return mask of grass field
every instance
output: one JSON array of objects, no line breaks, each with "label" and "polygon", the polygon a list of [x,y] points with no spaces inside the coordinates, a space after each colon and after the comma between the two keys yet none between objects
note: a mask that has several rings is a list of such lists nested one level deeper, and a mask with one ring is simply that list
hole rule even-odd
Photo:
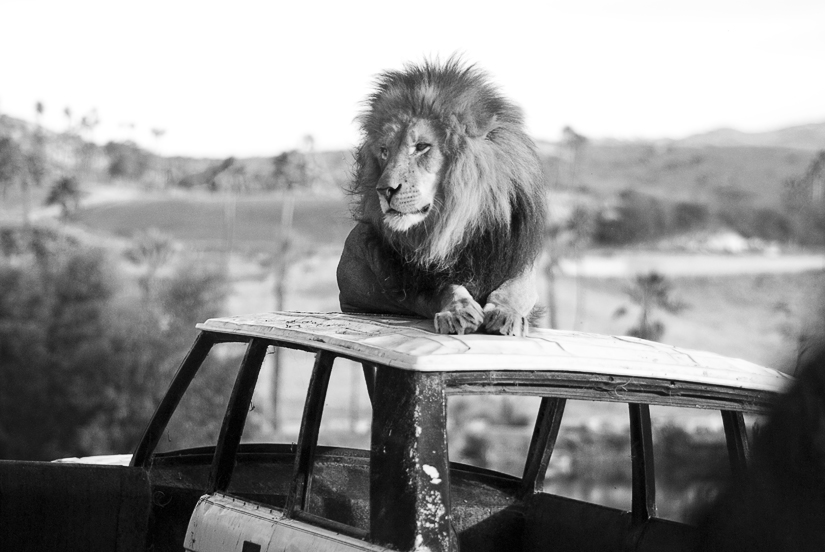
[{"label": "grass field", "polygon": [[[711,277],[692,277],[672,278],[673,296],[686,304],[687,308],[678,314],[658,313],[654,315],[665,323],[666,331],[662,341],[678,346],[707,350],[773,367],[783,367],[794,351],[794,338],[814,318],[823,314],[816,312],[822,305],[823,273],[818,271],[780,274],[748,274]],[[631,308],[629,314],[617,319],[612,316],[620,306],[631,306],[625,291],[629,283],[622,279],[587,279],[582,282],[584,289],[585,315],[580,325],[581,329],[603,333],[619,334],[627,331],[636,321],[637,312]],[[572,324],[569,316],[563,322]]]},{"label": "grass field", "polygon": [[[273,253],[277,250],[280,231],[283,196],[276,194],[267,194],[237,197],[220,194],[191,193],[187,195],[153,194],[133,201],[97,206],[81,210],[76,219],[79,223],[92,228],[124,237],[131,237],[138,231],[148,228],[155,228],[175,239],[203,250],[222,250],[230,240],[238,250],[249,253]],[[352,222],[348,206],[348,199],[342,195],[296,197],[293,218],[293,235],[299,247],[341,247]]]}]

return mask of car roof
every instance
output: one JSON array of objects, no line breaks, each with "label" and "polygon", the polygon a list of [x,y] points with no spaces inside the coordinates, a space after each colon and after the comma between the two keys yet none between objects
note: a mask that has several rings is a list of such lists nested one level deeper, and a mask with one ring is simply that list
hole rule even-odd
[{"label": "car roof", "polygon": [[384,315],[297,312],[270,312],[266,313],[209,319],[196,327],[204,331],[277,340],[308,348],[325,350],[362,361],[409,370],[429,372],[506,371],[560,372],[646,378],[730,387],[756,391],[783,392],[794,378],[787,374],[743,360],[697,350],[691,350],[630,337],[612,336],[580,332],[531,328],[528,337],[511,337],[478,333],[466,335],[442,335],[434,332],[432,320]]}]

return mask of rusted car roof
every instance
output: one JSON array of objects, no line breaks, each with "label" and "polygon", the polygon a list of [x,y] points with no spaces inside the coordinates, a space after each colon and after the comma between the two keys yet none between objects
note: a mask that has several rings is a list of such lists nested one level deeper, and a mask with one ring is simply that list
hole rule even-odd
[{"label": "rusted car roof", "polygon": [[265,338],[328,351],[362,360],[409,370],[433,372],[453,372],[490,370],[505,371],[515,370],[590,373],[628,377],[638,377],[723,386],[759,391],[783,392],[793,378],[784,373],[739,359],[628,337],[609,336],[579,332],[532,328],[528,337],[509,337],[481,334],[459,335],[435,334],[430,320],[394,316],[328,313],[271,312],[211,319],[197,327],[204,331]]}]

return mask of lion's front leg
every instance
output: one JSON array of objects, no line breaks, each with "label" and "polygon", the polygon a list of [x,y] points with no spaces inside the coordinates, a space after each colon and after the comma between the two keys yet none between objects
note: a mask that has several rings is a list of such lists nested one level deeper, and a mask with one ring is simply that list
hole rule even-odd
[{"label": "lion's front leg", "polygon": [[434,324],[437,332],[443,334],[462,334],[474,332],[482,323],[484,319],[484,313],[480,304],[475,301],[467,289],[460,285],[451,285],[439,295],[440,308],[434,317]]},{"label": "lion's front leg", "polygon": [[534,270],[530,270],[519,276],[506,282],[490,294],[483,310],[484,314],[483,327],[487,333],[499,333],[503,335],[523,336],[528,334],[529,328],[528,317],[537,299]]}]

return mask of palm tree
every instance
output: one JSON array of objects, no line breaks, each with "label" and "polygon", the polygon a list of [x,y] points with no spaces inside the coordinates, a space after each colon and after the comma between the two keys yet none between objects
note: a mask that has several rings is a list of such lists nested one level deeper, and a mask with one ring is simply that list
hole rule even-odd
[{"label": "palm tree", "polygon": [[36,128],[34,136],[34,146],[30,152],[23,157],[26,165],[26,172],[20,180],[23,202],[23,212],[24,224],[28,226],[30,218],[31,202],[30,178],[36,187],[40,187],[45,175],[45,163],[44,156],[45,138],[42,127],[42,116],[44,112],[44,103],[38,100],[35,105],[36,119]]},{"label": "palm tree", "polygon": [[[285,306],[285,299],[287,292],[287,281],[289,265],[294,261],[293,241],[292,234],[295,199],[292,185],[287,185],[283,198],[281,216],[280,239],[279,250],[275,262],[274,311],[283,310]],[[281,348],[276,348],[273,357],[273,368],[271,385],[272,421],[274,428],[279,428],[280,421],[278,413],[280,378],[283,360]]]},{"label": "palm tree", "polygon": [[170,261],[175,251],[174,243],[171,238],[165,235],[155,228],[151,228],[146,231],[140,233],[135,237],[133,246],[126,251],[127,258],[134,263],[145,267],[145,272],[138,281],[146,297],[151,294],[157,272],[162,267]]},{"label": "palm tree", "polygon": [[[628,331],[628,335],[657,342],[664,335],[665,329],[664,323],[652,317],[656,308],[672,314],[676,314],[687,308],[686,304],[671,297],[671,283],[667,278],[657,272],[653,271],[647,274],[637,275],[634,279],[632,285],[625,288],[625,292],[633,303],[640,308],[638,323]],[[620,317],[627,313],[627,307],[620,307],[614,314],[614,318]]]},{"label": "palm tree", "polygon": [[[565,220],[560,222],[550,222],[546,229],[546,245],[548,252],[548,263],[545,268],[547,279],[547,298],[549,317],[549,327],[554,329],[558,327],[557,314],[557,305],[555,289],[555,277],[561,260],[566,257],[572,257],[578,264],[583,253],[590,245],[595,229],[595,216],[591,209],[579,204]],[[575,279],[576,289],[575,314],[573,328],[577,328],[583,316],[584,308],[584,289],[580,281],[580,270],[577,270]]]},{"label": "palm tree", "polygon": [[[310,134],[303,138],[304,152],[294,151],[284,152],[273,158],[273,175],[275,182],[283,191],[283,201],[280,221],[279,246],[275,262],[274,310],[283,310],[285,306],[285,299],[288,292],[288,268],[294,262],[297,255],[293,238],[293,219],[295,204],[295,189],[306,189],[312,184],[314,178],[308,168],[308,159],[314,155],[314,139]],[[283,360],[280,348],[276,348],[273,357],[273,368],[271,386],[272,420],[275,427],[279,426],[278,411],[280,376]]]},{"label": "palm tree", "polygon": [[95,153],[94,136],[94,130],[101,123],[96,109],[93,109],[85,115],[81,117],[79,131],[83,139],[81,144],[80,159],[80,171],[88,177],[91,173],[92,169],[92,161]]}]

